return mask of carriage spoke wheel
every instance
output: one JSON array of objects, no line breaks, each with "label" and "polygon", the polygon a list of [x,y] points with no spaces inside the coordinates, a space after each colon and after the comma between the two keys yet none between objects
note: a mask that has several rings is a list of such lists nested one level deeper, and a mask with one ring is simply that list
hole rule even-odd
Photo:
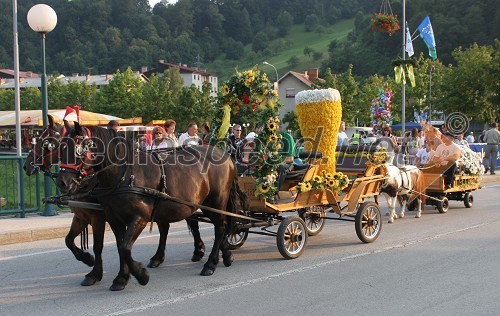
[{"label": "carriage spoke wheel", "polygon": [[471,208],[473,206],[474,198],[472,194],[472,192],[466,192],[464,196],[464,204],[466,208]]},{"label": "carriage spoke wheel", "polygon": [[228,234],[227,239],[228,248],[231,250],[235,250],[240,248],[245,242],[248,236],[248,229],[242,229],[244,230],[239,230],[235,232],[232,232]]},{"label": "carriage spoke wheel", "polygon": [[280,253],[284,258],[289,259],[294,259],[300,256],[304,250],[307,240],[307,230],[304,221],[299,217],[286,217],[281,223],[278,229],[277,234],[277,246]]},{"label": "carriage spoke wheel", "polygon": [[315,236],[319,234],[322,230],[326,222],[326,219],[320,215],[325,213],[325,206],[313,206],[303,209],[299,210],[299,216],[305,223],[307,232],[309,236]]},{"label": "carriage spoke wheel", "polygon": [[439,212],[442,213],[446,213],[448,210],[449,205],[449,201],[447,197],[443,197],[442,200],[439,201],[438,200],[436,205]]},{"label": "carriage spoke wheel", "polygon": [[362,242],[369,243],[375,241],[378,237],[381,231],[382,225],[381,215],[380,210],[377,204],[373,202],[365,202],[358,207],[355,219],[355,227],[356,233],[358,237]]}]

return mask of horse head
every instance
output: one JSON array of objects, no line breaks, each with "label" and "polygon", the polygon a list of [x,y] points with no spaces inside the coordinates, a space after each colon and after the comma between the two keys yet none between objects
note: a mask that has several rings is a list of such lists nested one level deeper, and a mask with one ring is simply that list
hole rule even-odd
[{"label": "horse head", "polygon": [[60,171],[58,175],[56,183],[63,193],[74,193],[79,189],[82,180],[92,172],[93,168],[96,164],[95,159],[97,150],[96,145],[99,142],[94,138],[90,129],[81,125],[77,122],[74,122],[74,127],[68,132],[66,136],[61,139],[59,148],[61,164],[60,165]]},{"label": "horse head", "polygon": [[25,171],[26,175],[30,176],[36,174],[41,170],[45,173],[50,173],[51,166],[59,162],[59,143],[61,138],[70,127],[68,122],[65,121],[65,126],[59,123],[50,115],[48,115],[48,124],[39,137],[33,139],[33,147],[27,157],[23,167]]}]

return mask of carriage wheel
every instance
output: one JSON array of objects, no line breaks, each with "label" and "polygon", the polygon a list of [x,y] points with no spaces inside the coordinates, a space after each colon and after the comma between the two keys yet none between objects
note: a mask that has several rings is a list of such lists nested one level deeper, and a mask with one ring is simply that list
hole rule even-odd
[{"label": "carriage wheel", "polygon": [[443,197],[442,200],[438,201],[436,201],[436,205],[439,212],[442,213],[446,213],[448,211],[449,203],[448,199],[447,197]]},{"label": "carriage wheel", "polygon": [[323,229],[326,222],[326,219],[319,214],[317,214],[318,212],[324,214],[324,206],[313,206],[305,209],[299,210],[299,216],[305,223],[307,232],[309,236],[315,236],[319,234]]},{"label": "carriage wheel", "polygon": [[243,229],[233,232],[229,233],[227,236],[227,240],[228,248],[231,250],[235,250],[240,248],[245,242],[248,236],[248,229]]},{"label": "carriage wheel", "polygon": [[355,227],[356,233],[358,237],[362,242],[369,243],[375,241],[378,237],[380,233],[382,227],[382,223],[380,210],[377,204],[373,202],[364,202],[358,209],[355,219]]},{"label": "carriage wheel", "polygon": [[304,250],[307,240],[307,230],[304,221],[299,217],[286,217],[281,223],[278,229],[277,234],[277,246],[280,253],[284,258],[289,259],[294,259],[300,256]]},{"label": "carriage wheel", "polygon": [[472,192],[466,192],[464,196],[464,204],[466,208],[471,208],[473,206],[474,198],[472,194]]}]

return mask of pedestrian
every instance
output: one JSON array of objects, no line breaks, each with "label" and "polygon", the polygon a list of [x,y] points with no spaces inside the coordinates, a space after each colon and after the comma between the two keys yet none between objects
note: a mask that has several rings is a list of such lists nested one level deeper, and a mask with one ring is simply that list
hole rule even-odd
[{"label": "pedestrian", "polygon": [[345,131],[346,129],[346,125],[344,121],[342,121],[340,125],[340,129],[339,129],[337,146],[345,146],[349,145],[349,138],[346,133]]},{"label": "pedestrian", "polygon": [[464,139],[464,133],[460,133],[455,136],[454,144],[455,143],[460,146],[467,147],[469,147],[469,145],[468,141]]},{"label": "pedestrian", "polygon": [[169,119],[164,123],[166,133],[165,135],[165,139],[167,143],[167,147],[170,148],[178,147],[178,139],[175,134],[176,123],[173,119]]},{"label": "pedestrian", "polygon": [[490,125],[490,129],[486,132],[484,138],[484,142],[486,142],[485,157],[484,155],[483,163],[485,167],[485,172],[486,174],[489,170],[491,175],[495,175],[496,164],[498,156],[498,152],[500,140],[500,133],[497,127],[498,127],[496,121]]},{"label": "pedestrian", "polygon": [[240,136],[242,135],[242,130],[241,125],[237,124],[234,124],[232,128],[232,135],[229,136],[229,151],[232,159],[235,161],[238,147],[238,143],[244,139]]},{"label": "pedestrian", "polygon": [[466,141],[470,144],[475,142],[475,138],[473,133],[472,130],[466,138]]},{"label": "pedestrian", "polygon": [[405,142],[406,149],[408,154],[414,156],[421,149],[420,142],[419,132],[417,128],[413,128],[407,137],[405,137],[404,144]]},{"label": "pedestrian", "polygon": [[187,131],[180,136],[178,142],[180,147],[181,146],[188,146],[199,145],[200,143],[200,139],[198,135],[198,127],[196,123],[191,121],[188,125],[188,127]]}]

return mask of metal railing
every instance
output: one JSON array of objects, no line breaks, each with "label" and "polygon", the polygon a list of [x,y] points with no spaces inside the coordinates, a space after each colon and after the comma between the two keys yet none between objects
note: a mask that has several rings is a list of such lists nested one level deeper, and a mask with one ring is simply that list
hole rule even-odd
[{"label": "metal railing", "polygon": [[21,217],[25,217],[25,213],[40,211],[41,205],[41,194],[40,175],[28,177],[23,170],[23,166],[26,156],[18,156],[14,154],[2,153],[0,156],[0,215],[17,214]]}]

